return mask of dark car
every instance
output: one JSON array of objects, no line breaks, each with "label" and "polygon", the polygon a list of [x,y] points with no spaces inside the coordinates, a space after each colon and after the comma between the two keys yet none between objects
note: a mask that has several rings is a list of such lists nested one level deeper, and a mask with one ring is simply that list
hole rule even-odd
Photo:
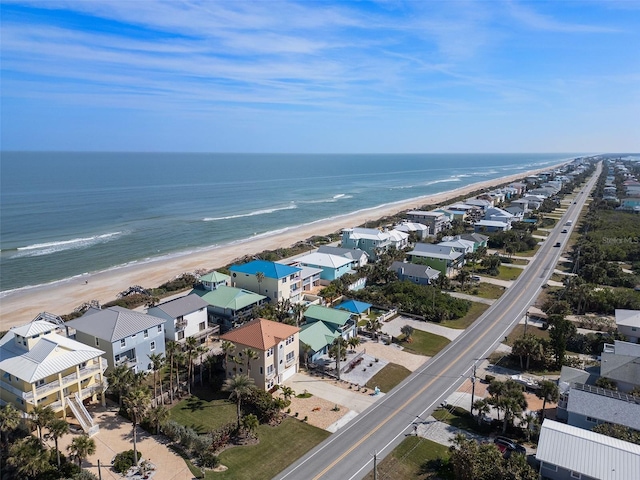
[{"label": "dark car", "polygon": [[561,242],[556,242],[554,246],[555,247],[559,247],[561,246]]},{"label": "dark car", "polygon": [[561,233],[567,233],[567,229],[563,229]]},{"label": "dark car", "polygon": [[518,453],[526,456],[526,451],[525,447],[508,438],[499,436],[494,439],[494,442],[501,452],[506,453],[507,451],[512,452]]}]

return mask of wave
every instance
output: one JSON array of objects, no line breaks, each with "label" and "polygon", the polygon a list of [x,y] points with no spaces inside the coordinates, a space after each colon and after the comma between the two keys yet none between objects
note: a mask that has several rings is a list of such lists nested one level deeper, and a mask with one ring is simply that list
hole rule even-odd
[{"label": "wave", "polygon": [[63,251],[74,249],[87,248],[97,244],[104,243],[112,240],[126,232],[118,231],[104,234],[59,241],[34,244],[17,248],[18,253],[10,258],[32,257],[37,256],[47,255]]},{"label": "wave", "polygon": [[353,195],[347,194],[338,194],[329,198],[314,200],[299,201],[298,203],[303,204],[309,204],[330,203],[334,203],[340,200],[343,200],[353,198]]},{"label": "wave", "polygon": [[232,215],[220,217],[209,217],[203,218],[204,222],[227,220],[248,217],[273,213],[277,211],[296,209],[297,205],[293,204],[283,207],[278,207],[267,209],[257,210],[252,212],[241,214]]},{"label": "wave", "polygon": [[453,177],[445,179],[435,180],[424,183],[425,186],[427,186],[442,183],[457,182],[461,181],[459,177],[455,176],[457,177]]}]

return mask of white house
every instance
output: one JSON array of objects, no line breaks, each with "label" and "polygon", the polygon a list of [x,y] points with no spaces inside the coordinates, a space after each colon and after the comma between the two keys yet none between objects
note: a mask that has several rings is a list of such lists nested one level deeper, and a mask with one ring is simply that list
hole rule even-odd
[{"label": "white house", "polygon": [[208,327],[207,311],[208,303],[199,296],[195,294],[190,294],[185,296],[162,303],[148,309],[149,314],[166,320],[165,325],[165,339],[183,343],[188,337],[194,337],[198,340],[204,341],[207,336],[219,332],[219,326]]}]

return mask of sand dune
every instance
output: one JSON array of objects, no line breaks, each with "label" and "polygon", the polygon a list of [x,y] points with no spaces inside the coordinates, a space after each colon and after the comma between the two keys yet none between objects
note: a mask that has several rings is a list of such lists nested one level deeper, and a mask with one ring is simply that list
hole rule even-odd
[{"label": "sand dune", "polygon": [[243,243],[210,248],[180,256],[127,266],[97,273],[52,284],[23,289],[8,293],[0,300],[1,329],[6,330],[13,326],[24,324],[32,319],[39,313],[45,311],[60,315],[72,312],[77,306],[94,299],[102,303],[113,300],[119,292],[132,285],[141,285],[148,288],[157,286],[184,272],[190,272],[200,269],[212,269],[222,267],[243,256],[293,245],[297,242],[315,235],[325,235],[349,227],[354,227],[374,218],[379,218],[424,205],[441,203],[458,196],[467,195],[473,191],[517,180],[538,172],[557,168],[553,166],[474,184],[454,190],[362,212],[342,216],[310,225],[293,228],[283,233],[249,240]]}]

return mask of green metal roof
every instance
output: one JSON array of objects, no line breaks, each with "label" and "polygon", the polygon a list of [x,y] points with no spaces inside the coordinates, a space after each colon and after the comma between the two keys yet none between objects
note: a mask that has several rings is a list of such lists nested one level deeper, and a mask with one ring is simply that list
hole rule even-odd
[{"label": "green metal roof", "polygon": [[308,322],[311,321],[320,321],[332,324],[340,327],[346,324],[346,322],[351,318],[351,313],[343,310],[338,310],[317,305],[312,305],[306,310],[304,315]]},{"label": "green metal roof", "polygon": [[233,310],[237,311],[254,304],[256,304],[260,301],[266,299],[266,297],[246,290],[227,286],[221,286],[212,291],[198,290],[193,290],[193,293],[198,295],[210,305],[214,307]]},{"label": "green metal roof", "polygon": [[315,352],[321,351],[325,347],[333,342],[339,335],[339,333],[333,331],[322,322],[314,322],[314,323],[303,325],[299,335],[299,340],[307,345]]},{"label": "green metal roof", "polygon": [[201,281],[213,283],[217,283],[230,280],[230,276],[216,271],[214,271],[200,277]]}]

